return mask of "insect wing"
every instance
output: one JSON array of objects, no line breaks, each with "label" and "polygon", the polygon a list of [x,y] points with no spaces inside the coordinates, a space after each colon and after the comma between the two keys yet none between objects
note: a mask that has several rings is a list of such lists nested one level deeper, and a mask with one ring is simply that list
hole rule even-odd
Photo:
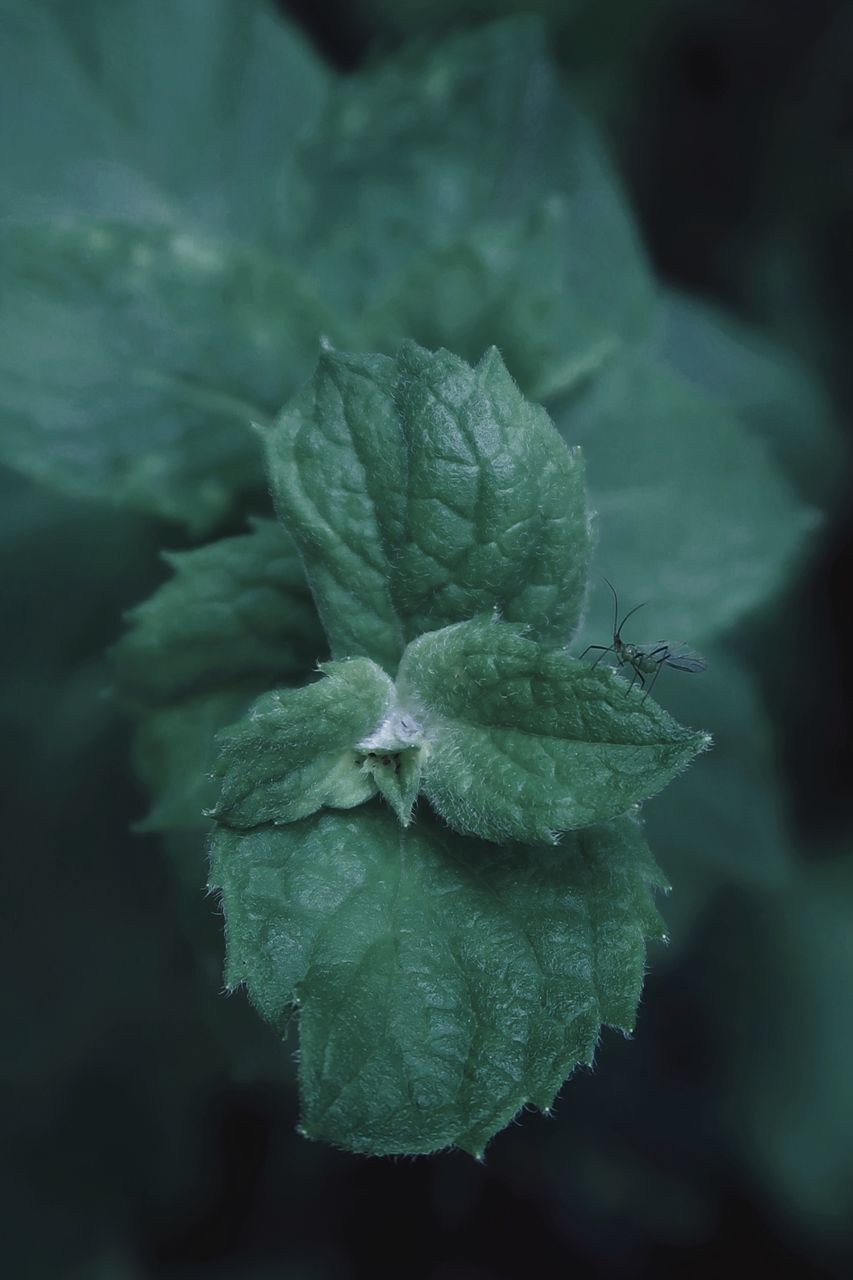
[{"label": "insect wing", "polygon": [[667,645],[667,655],[662,660],[666,665],[678,670],[691,673],[699,673],[707,670],[707,663],[699,654],[681,645]]}]

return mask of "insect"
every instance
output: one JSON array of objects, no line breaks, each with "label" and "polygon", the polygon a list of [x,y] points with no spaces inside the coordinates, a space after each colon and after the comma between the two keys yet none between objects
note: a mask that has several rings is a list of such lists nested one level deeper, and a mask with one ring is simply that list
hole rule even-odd
[{"label": "insect", "polygon": [[[590,650],[602,650],[592,666],[597,666],[607,653],[613,652],[619,666],[629,665],[633,673],[629,693],[638,679],[644,691],[644,699],[652,690],[662,667],[667,666],[689,673],[698,673],[705,670],[707,664],[699,655],[683,646],[661,641],[653,645],[640,645],[623,642],[621,633],[625,624],[644,604],[636,605],[619,622],[619,608],[617,592],[608,579],[604,579],[614,597],[613,641],[609,646],[589,645],[580,656],[581,660]],[[645,690],[646,678],[650,674],[654,674],[649,688]]]}]

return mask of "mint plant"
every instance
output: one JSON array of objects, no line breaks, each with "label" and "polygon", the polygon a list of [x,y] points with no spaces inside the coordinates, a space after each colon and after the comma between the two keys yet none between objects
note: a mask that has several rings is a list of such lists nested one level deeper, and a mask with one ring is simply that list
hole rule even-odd
[{"label": "mint plant", "polygon": [[[644,938],[662,935],[649,893],[659,883],[635,806],[660,790],[706,742],[613,676],[569,656],[608,634],[609,608],[589,588],[592,561],[635,598],[653,601],[656,632],[698,644],[711,660],[707,676],[665,689],[684,722],[709,725],[726,745],[649,810],[653,843],[689,882],[692,858],[710,883],[783,881],[792,860],[779,817],[771,732],[747,672],[726,650],[725,632],[779,588],[815,519],[792,487],[816,461],[814,387],[779,377],[775,348],[759,361],[739,338],[720,345],[721,317],[694,311],[656,286],[608,159],[556,76],[537,24],[515,18],[336,77],[263,3],[173,3],[4,1],[4,75],[25,127],[42,125],[42,150],[9,133],[0,232],[0,458],[46,487],[144,513],[161,540],[216,538],[167,558],[173,575],[135,612],[114,654],[115,685],[136,714],[135,763],[154,800],[140,827],[181,845],[180,872],[196,887],[212,822],[213,877],[227,916],[229,985],[242,984],[277,1028],[297,1009],[305,1130],[360,1151],[424,1151],[455,1143],[475,1152],[526,1102],[545,1108],[576,1063],[590,1061],[601,1024],[631,1028],[642,981]],[[42,103],[54,93],[64,128],[46,128]]]},{"label": "mint plant", "polygon": [[[473,368],[452,354],[407,343],[395,357],[325,352],[312,379],[262,434],[269,478],[282,526],[258,522],[251,534],[176,558],[177,577],[139,610],[115,657],[129,690],[135,682],[151,701],[187,698],[218,714],[245,705],[252,684],[269,686],[218,739],[210,885],[220,892],[226,921],[228,987],[244,984],[257,1009],[281,1031],[298,1011],[304,1131],[355,1151],[416,1154],[454,1145],[480,1155],[491,1136],[528,1102],[546,1110],[576,1063],[591,1061],[603,1022],[631,1030],[643,975],[643,938],[663,936],[649,890],[664,883],[644,843],[637,809],[708,745],[708,736],[683,728],[607,668],[578,661],[568,653],[583,609],[592,539],[580,452],[566,447],[544,411],[525,401],[494,348]],[[293,642],[319,641],[296,578],[296,547],[333,656],[307,684],[294,671]]]}]

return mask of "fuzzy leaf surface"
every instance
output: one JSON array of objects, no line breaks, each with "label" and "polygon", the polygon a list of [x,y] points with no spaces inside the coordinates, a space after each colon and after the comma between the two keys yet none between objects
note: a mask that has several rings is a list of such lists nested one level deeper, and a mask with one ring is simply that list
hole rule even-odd
[{"label": "fuzzy leaf surface", "polygon": [[220,828],[213,839],[211,884],[221,891],[228,937],[227,985],[245,984],[255,1006],[279,1027],[298,1008],[303,1126],[306,1133],[354,1151],[377,1154],[424,1153],[455,1145],[476,1154],[528,1102],[546,1110],[574,1065],[591,1062],[602,1023],[632,1029],[644,971],[644,938],[663,936],[648,885],[663,883],[635,820],[629,817],[571,835],[560,849],[493,846],[459,837],[424,812],[408,830],[386,809],[371,804],[352,813],[323,812],[299,823],[244,832]]},{"label": "fuzzy leaf surface", "polygon": [[653,702],[603,668],[594,669],[561,651],[529,641],[518,627],[482,618],[421,637],[407,649],[398,676],[399,701],[422,722],[425,745],[421,788],[440,814],[459,832],[495,841],[554,842],[558,832],[604,822],[657,792],[709,744],[706,735],[682,727]]},{"label": "fuzzy leaf surface", "polygon": [[412,822],[414,808],[420,789],[422,762],[422,753],[418,747],[392,754],[370,752],[363,766],[373,779],[378,791],[394,811],[404,827]]},{"label": "fuzzy leaf surface", "polygon": [[285,531],[273,520],[254,519],[250,532],[184,552],[164,554],[173,575],[152,596],[126,614],[129,629],[113,650],[113,663],[124,697],[150,707],[249,681],[272,687],[302,676],[324,654],[325,643],[295,546]]},{"label": "fuzzy leaf surface", "polygon": [[213,814],[219,823],[240,828],[295,822],[322,807],[350,808],[373,796],[377,789],[356,748],[381,719],[394,693],[390,679],[369,659],[357,658],[323,664],[324,678],[303,688],[269,693],[257,700],[246,717],[219,735],[220,753],[213,772],[223,781]]},{"label": "fuzzy leaf surface", "polygon": [[507,619],[527,624],[535,636],[566,641],[577,625],[584,595],[590,546],[582,463],[578,452],[565,449],[544,410],[525,401],[494,348],[473,368],[447,351],[430,352],[407,342],[395,358],[325,353],[311,381],[283,412],[267,435],[268,468],[278,511],[298,545],[335,656],[366,655],[393,673],[407,643],[418,635],[497,607]]},{"label": "fuzzy leaf surface", "polygon": [[249,533],[221,540],[190,551],[165,556],[174,573],[150,598],[128,613],[129,629],[111,652],[118,694],[139,716],[134,745],[135,768],[154,796],[154,806],[140,828],[161,831],[198,828],[204,824],[203,812],[214,804],[217,789],[211,778],[217,732],[243,715],[263,691],[301,680],[327,648],[294,544],[278,523],[271,520],[255,520]]}]

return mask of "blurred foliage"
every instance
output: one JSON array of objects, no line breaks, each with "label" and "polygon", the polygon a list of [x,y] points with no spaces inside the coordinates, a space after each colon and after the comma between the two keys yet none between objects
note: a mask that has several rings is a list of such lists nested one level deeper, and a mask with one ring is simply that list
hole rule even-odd
[{"label": "blurred foliage", "polygon": [[[800,18],[783,6],[542,3],[565,134],[585,164],[542,179],[534,168],[515,172],[524,198],[511,210],[476,198],[431,237],[416,222],[440,213],[445,146],[411,186],[412,157],[428,156],[419,128],[447,140],[447,161],[462,181],[481,181],[498,135],[478,69],[463,51],[458,84],[469,84],[442,117],[434,41],[511,7],[360,2],[349,57],[376,61],[377,77],[339,81],[304,39],[261,4],[5,1],[0,6],[4,242],[29,241],[3,267],[3,457],[67,495],[5,473],[2,701],[8,751],[4,1248],[12,1275],[362,1275],[393,1207],[423,1245],[420,1275],[454,1267],[502,1277],[522,1271],[518,1236],[539,1242],[543,1274],[564,1274],[567,1257],[596,1274],[641,1275],[736,1260],[754,1270],[793,1264],[801,1274],[850,1274],[853,1090],[850,1085],[850,821],[829,840],[805,797],[834,762],[820,738],[844,693],[831,612],[802,584],[832,582],[809,511],[837,521],[847,463],[852,103],[850,10],[821,2]],[[187,545],[166,480],[146,474],[145,517],[73,500],[95,490],[92,443],[80,416],[86,378],[137,444],[138,423],[122,421],[122,405],[144,405],[163,389],[136,385],[128,402],[122,371],[153,350],[183,398],[167,404],[173,436],[187,430],[189,408],[204,434],[211,404],[198,398],[198,370],[228,373],[239,327],[257,324],[260,350],[267,316],[239,243],[244,236],[280,256],[275,328],[294,295],[309,310],[255,377],[260,412],[271,411],[308,370],[330,303],[348,297],[340,340],[391,344],[399,335],[477,355],[495,340],[526,390],[546,398],[552,411],[587,424],[603,536],[623,521],[619,546],[602,541],[598,564],[635,603],[648,597],[648,625],[685,628],[711,664],[701,680],[666,672],[656,693],[679,719],[707,727],[718,741],[699,769],[649,806],[646,817],[651,845],[675,886],[663,909],[673,942],[656,956],[632,1044],[609,1037],[595,1073],[567,1088],[554,1119],[505,1134],[485,1171],[457,1160],[367,1168],[294,1135],[295,1104],[281,1081],[291,1060],[240,999],[220,999],[220,922],[198,888],[204,875],[201,840],[129,833],[146,806],[129,770],[129,728],[119,715],[105,658],[123,611],[165,576],[157,551]],[[180,320],[183,298],[120,287],[112,270],[100,281],[80,218],[102,217],[154,227],[132,243],[227,240],[232,284],[211,289],[202,325]],[[620,563],[632,510],[606,495],[636,480],[666,491],[667,522]],[[197,508],[180,510],[199,533],[207,523],[243,536],[242,518],[188,470],[182,492]],[[653,259],[678,286],[657,292],[590,115],[626,175]],[[618,452],[597,437],[610,384],[631,378],[637,418],[616,420]],[[403,186],[413,220],[372,288],[394,190]],[[375,220],[359,280],[344,279],[357,198]],[[70,293],[33,226],[50,221],[50,234],[78,244]],[[746,503],[745,466],[761,468],[754,508],[739,507],[743,541],[726,549],[727,497]],[[731,572],[704,578],[691,614],[677,615],[695,555]],[[667,434],[642,388],[659,381],[673,416]],[[396,164],[394,182],[357,190],[370,165]],[[312,253],[340,255],[315,299]],[[383,54],[415,35],[426,50],[383,65]],[[125,497],[111,460],[98,481],[104,498]],[[229,489],[258,494],[257,472],[228,477]],[[44,447],[21,435],[35,405]],[[590,616],[597,636],[609,625],[605,603]],[[227,377],[216,388],[242,399],[248,390]],[[123,348],[119,328],[129,316],[136,338]],[[364,129],[388,128],[364,154]],[[315,130],[301,161],[295,136]]]}]

